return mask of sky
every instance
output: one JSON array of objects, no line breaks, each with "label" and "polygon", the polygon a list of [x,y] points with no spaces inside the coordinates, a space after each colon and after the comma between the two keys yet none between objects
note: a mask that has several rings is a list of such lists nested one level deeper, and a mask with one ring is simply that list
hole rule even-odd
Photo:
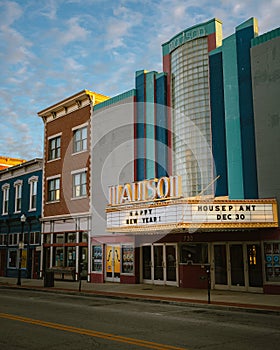
[{"label": "sky", "polygon": [[112,97],[135,87],[135,72],[142,69],[162,72],[162,44],[181,31],[216,17],[223,22],[223,38],[235,33],[235,27],[252,17],[257,17],[259,26],[259,35],[279,27],[280,0],[115,0],[0,0],[0,136],[0,156],[4,156],[29,160],[43,156],[43,121],[37,116],[38,112],[82,90],[87,89]]}]

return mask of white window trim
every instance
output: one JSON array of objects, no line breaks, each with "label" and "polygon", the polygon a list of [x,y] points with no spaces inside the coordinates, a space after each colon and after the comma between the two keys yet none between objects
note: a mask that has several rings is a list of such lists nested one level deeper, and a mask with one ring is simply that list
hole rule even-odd
[{"label": "white window trim", "polygon": [[89,124],[90,123],[86,122],[82,124],[74,127],[73,126],[72,131],[76,131],[77,130],[88,126]]},{"label": "white window trim", "polygon": [[[77,200],[87,198],[89,197],[86,195],[81,196],[77,197],[74,197],[73,194],[73,175],[77,175],[79,174],[86,173],[87,175],[88,169],[89,168],[84,168],[80,169],[71,171],[72,181],[72,193],[71,200]],[[86,184],[87,186],[87,183]]]},{"label": "white window trim", "polygon": [[57,175],[50,176],[46,178],[47,181],[50,180],[57,178],[61,178],[61,174],[57,174]]},{"label": "white window trim", "polygon": [[78,174],[78,173],[87,172],[88,170],[87,166],[86,168],[79,169],[71,171],[71,175]]},{"label": "white window trim", "polygon": [[4,194],[5,192],[8,193],[8,206],[9,204],[9,196],[10,184],[8,183],[6,183],[2,185],[3,196],[2,201],[2,215],[6,215],[8,214],[8,210],[6,211],[4,211],[5,206],[4,205],[4,198],[5,200]]},{"label": "white window trim", "polygon": [[32,176],[32,177],[28,179],[28,183],[30,184],[32,182],[38,182],[39,178],[38,176]]},{"label": "white window trim", "polygon": [[[50,140],[60,137],[61,139],[62,134],[62,132],[61,132],[57,134],[52,135],[47,138],[48,142],[48,146],[47,144],[48,149],[48,153],[49,152],[49,144]],[[50,159],[47,160],[47,163],[59,160],[60,158],[61,160],[61,140],[60,141],[60,156],[58,158]],[[49,154],[48,155],[47,159],[49,156]]]},{"label": "white window trim", "polygon": [[21,180],[19,179],[15,181],[13,185],[14,185],[14,187],[18,186],[23,184],[23,180]]},{"label": "white window trim", "polygon": [[49,140],[57,137],[62,136],[62,132],[55,134],[48,137],[47,139]]},{"label": "white window trim", "polygon": [[[61,179],[61,174],[56,174],[58,175],[54,175],[46,178],[46,181],[49,182],[50,180],[59,179],[57,178]],[[58,199],[60,200],[51,201],[47,200],[46,204],[48,204],[59,203],[61,198],[61,197]],[[61,196],[61,180],[60,182],[60,194]],[[48,192],[47,193],[47,199],[49,194],[49,189],[47,187]]]},{"label": "white window trim", "polygon": [[[89,123],[87,122],[85,123],[80,125],[72,128],[72,131],[73,133],[78,130],[85,128],[87,128],[87,141],[88,143],[89,135],[89,131],[88,127]],[[73,136],[73,144],[72,155],[80,154],[86,152],[88,152],[88,147],[85,148],[87,149],[83,149],[79,151],[74,151],[75,140],[74,139],[74,133]]]},{"label": "white window trim", "polygon": [[[15,194],[15,207],[14,205],[15,210],[14,213],[20,213],[22,208],[22,195],[23,185],[23,181],[18,179],[18,180],[14,182]],[[19,190],[20,186],[21,188],[21,198],[20,196],[21,202],[21,209],[17,208],[17,200],[19,197],[18,198]]]},{"label": "white window trim", "polygon": [[88,152],[88,149],[86,149],[81,151],[75,152],[72,153],[73,156],[78,155],[83,153]]},{"label": "white window trim", "polygon": [[28,184],[30,185],[29,190],[29,212],[32,212],[37,210],[37,204],[34,209],[32,206],[32,187],[36,181],[37,185],[37,189],[36,198],[38,195],[38,181],[39,177],[37,176],[32,176],[32,177],[28,179]]}]

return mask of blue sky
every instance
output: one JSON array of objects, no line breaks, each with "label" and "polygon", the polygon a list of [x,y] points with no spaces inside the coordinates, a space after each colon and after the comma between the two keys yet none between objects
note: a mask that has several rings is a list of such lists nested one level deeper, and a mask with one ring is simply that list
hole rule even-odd
[{"label": "blue sky", "polygon": [[184,29],[216,17],[223,21],[223,36],[225,37],[235,32],[235,27],[251,17],[258,18],[260,35],[279,26],[280,0],[274,0],[141,0],[24,0],[0,0],[0,118],[1,122],[0,135],[0,155],[28,159],[42,157],[43,123],[37,115],[38,112],[83,89],[88,89],[109,96],[113,96],[133,88],[135,71],[143,69],[162,71],[161,44],[167,41]]}]

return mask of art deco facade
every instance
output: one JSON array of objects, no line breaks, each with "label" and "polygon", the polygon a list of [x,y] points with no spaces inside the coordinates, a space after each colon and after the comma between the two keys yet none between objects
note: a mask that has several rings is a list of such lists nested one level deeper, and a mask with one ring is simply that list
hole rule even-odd
[{"label": "art deco facade", "polygon": [[[107,231],[113,235],[104,235],[102,244],[97,247],[99,262],[104,279],[128,283],[138,282],[176,285],[182,287],[205,288],[205,279],[200,278],[204,273],[203,266],[210,266],[211,288],[251,291],[279,292],[279,237],[277,202],[279,195],[276,178],[279,174],[276,152],[270,159],[268,154],[269,146],[279,147],[279,137],[269,131],[271,123],[277,128],[277,99],[274,94],[280,84],[277,79],[279,38],[279,30],[258,38],[257,22],[253,17],[237,27],[234,34],[224,39],[221,34],[221,22],[215,19],[184,30],[163,45],[163,73],[140,71],[136,73],[135,94],[136,98],[134,143],[135,161],[135,171],[128,184],[119,181],[119,203],[107,205]],[[182,180],[182,198],[169,198],[169,176],[179,176]],[[135,197],[135,186],[144,187],[146,180],[149,191],[144,202]],[[261,97],[262,86],[269,84],[268,93]],[[158,181],[165,183],[164,190],[157,191]],[[264,73],[262,61],[271,63]],[[260,126],[266,117],[266,127]],[[158,198],[154,194],[163,193]],[[276,166],[272,172],[272,163]]]}]

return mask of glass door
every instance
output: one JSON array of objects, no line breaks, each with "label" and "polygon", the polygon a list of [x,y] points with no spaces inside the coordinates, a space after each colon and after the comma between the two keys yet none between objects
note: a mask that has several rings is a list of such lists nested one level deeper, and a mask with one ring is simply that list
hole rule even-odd
[{"label": "glass door", "polygon": [[166,269],[166,282],[176,282],[177,280],[177,254],[176,245],[166,245],[165,248],[165,257],[166,265],[165,263]]},{"label": "glass door", "polygon": [[262,269],[261,247],[259,243],[243,243],[218,243],[213,245],[213,264],[214,270],[213,274],[214,282],[214,288],[220,289],[241,290],[249,290],[261,288],[263,286]]},{"label": "glass door", "polygon": [[157,282],[161,284],[164,280],[164,260],[163,249],[163,245],[154,245],[153,248],[154,267],[154,282],[157,283]]},{"label": "glass door", "polygon": [[142,274],[144,283],[162,284],[171,285],[178,285],[177,256],[177,248],[176,244],[154,244],[152,245],[142,246]]},{"label": "glass door", "polygon": [[224,244],[216,244],[218,245],[214,245],[214,267],[215,265],[214,274],[214,279],[215,277],[214,284],[217,285],[227,285],[228,283],[227,264],[227,260],[226,245]]},{"label": "glass door", "polygon": [[247,244],[247,253],[248,271],[249,287],[263,287],[262,268],[261,249],[259,244]]},{"label": "glass door", "polygon": [[231,245],[230,246],[230,260],[231,286],[237,286],[235,287],[245,286],[244,268],[244,264],[243,245],[241,244],[233,244]]},{"label": "glass door", "polygon": [[88,248],[86,247],[81,247],[80,252],[80,265],[81,263],[80,270],[80,277],[83,279],[87,279],[87,275],[88,273],[87,268],[88,270]]},{"label": "glass door", "polygon": [[119,282],[120,280],[120,246],[115,246],[110,245],[106,246],[106,280],[114,282]]},{"label": "glass door", "polygon": [[150,246],[143,246],[142,249],[142,266],[143,280],[148,280],[146,281],[152,280],[152,259],[151,250],[152,246],[148,245]]}]

